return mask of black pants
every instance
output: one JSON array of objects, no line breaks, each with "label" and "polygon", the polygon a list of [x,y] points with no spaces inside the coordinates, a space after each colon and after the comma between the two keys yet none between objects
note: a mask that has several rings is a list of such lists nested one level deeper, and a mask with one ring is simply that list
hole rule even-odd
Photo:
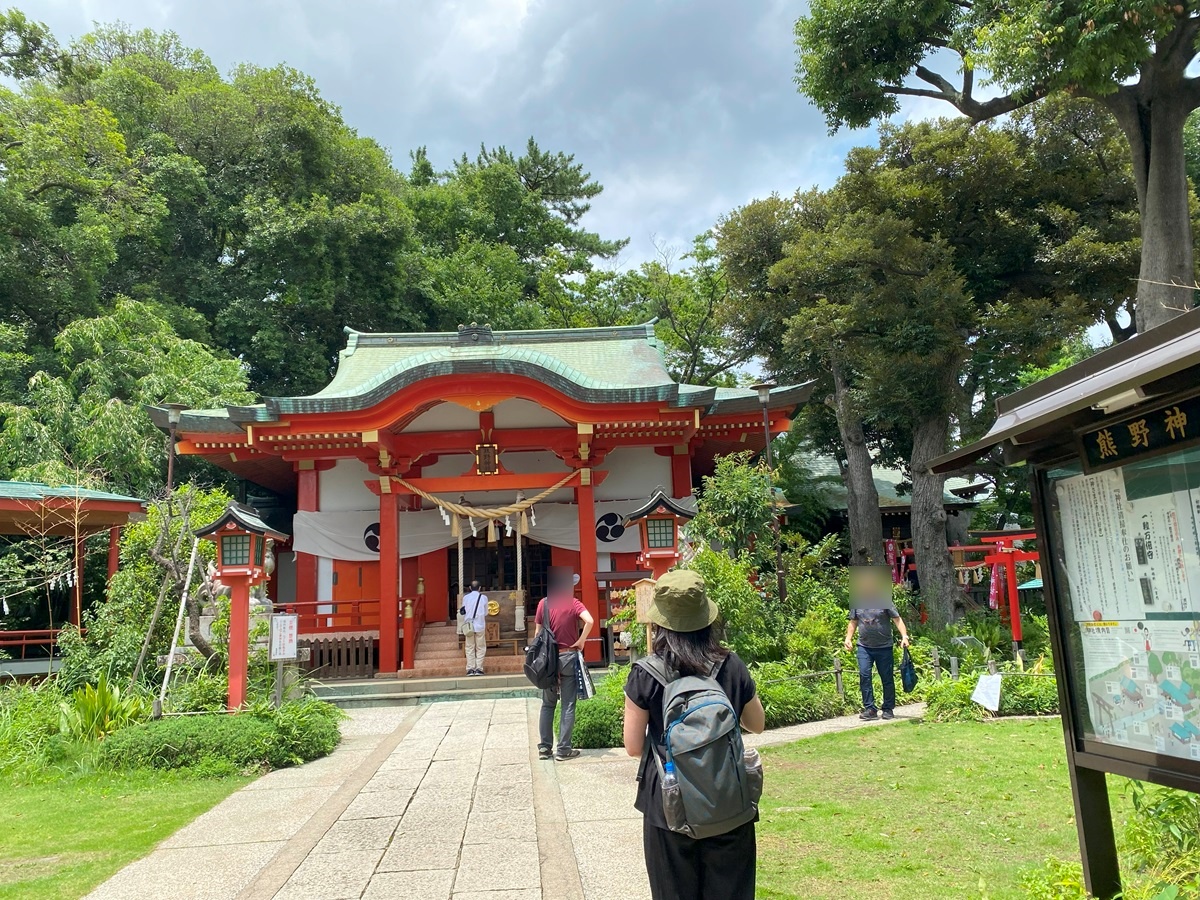
[{"label": "black pants", "polygon": [[751,822],[723,835],[697,840],[652,825],[643,820],[644,851],[653,900],[753,900],[755,893],[756,853],[755,824]]}]

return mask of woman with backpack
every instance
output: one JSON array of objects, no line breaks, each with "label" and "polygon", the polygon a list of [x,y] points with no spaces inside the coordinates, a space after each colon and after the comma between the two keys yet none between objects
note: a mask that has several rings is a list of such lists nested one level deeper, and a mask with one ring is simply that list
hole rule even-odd
[{"label": "woman with backpack", "polygon": [[[757,734],[765,728],[765,712],[745,663],[721,644],[713,626],[720,612],[706,594],[703,580],[695,571],[679,570],[665,574],[657,583],[647,617],[655,625],[651,657],[634,665],[625,687],[624,744],[628,755],[643,758],[635,807],[642,812],[645,857],[653,900],[752,900],[755,890],[757,798],[761,787],[761,768],[758,772],[757,790],[749,795],[740,758],[729,764],[733,752],[740,756],[741,738],[738,728]],[[706,752],[703,745],[687,756],[689,728],[692,735],[709,728],[698,744],[723,747],[720,752]],[[687,792],[726,807],[720,811],[687,802]],[[685,727],[668,733],[670,725],[688,717]],[[664,807],[664,796],[675,799],[669,812]],[[663,795],[664,777],[671,789]],[[722,743],[712,742],[712,735],[720,735]],[[693,783],[708,777],[712,784]]]}]

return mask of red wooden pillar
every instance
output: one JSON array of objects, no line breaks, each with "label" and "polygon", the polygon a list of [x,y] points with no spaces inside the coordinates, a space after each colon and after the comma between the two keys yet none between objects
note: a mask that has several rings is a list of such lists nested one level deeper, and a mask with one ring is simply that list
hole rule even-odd
[{"label": "red wooden pillar", "polygon": [[1016,553],[1010,553],[1008,561],[1005,566],[1008,600],[1009,604],[1011,629],[1014,642],[1019,646],[1023,640],[1023,632],[1020,613],[1018,583],[1016,569]]},{"label": "red wooden pillar", "polygon": [[109,530],[109,541],[107,563],[107,577],[110,582],[118,571],[119,563],[119,548],[120,526],[112,526]]},{"label": "red wooden pillar", "polygon": [[672,496],[677,499],[688,497],[693,493],[692,480],[691,459],[688,445],[681,445],[673,448],[673,454],[671,458]]},{"label": "red wooden pillar", "polygon": [[[318,565],[316,556],[306,553],[295,553],[295,602],[311,602],[317,600]],[[319,509],[319,471],[315,468],[301,469],[298,473],[298,484],[297,507],[298,511],[315,512]]]},{"label": "red wooden pillar", "polygon": [[[400,575],[398,547],[399,543],[399,495],[384,492],[380,497],[380,615],[379,670],[381,674],[395,674],[399,663]],[[412,658],[404,659],[405,668],[412,666]]]},{"label": "red wooden pillar", "polygon": [[250,580],[248,576],[240,575],[226,576],[222,577],[230,586],[229,654],[228,665],[229,680],[227,709],[236,710],[245,704],[248,672]]},{"label": "red wooden pillar", "polygon": [[[585,468],[581,470],[582,484],[575,489],[580,543],[580,573],[583,604],[596,621],[593,636],[597,636],[600,627],[599,594],[596,576],[598,565],[595,526],[594,490],[591,481],[591,469]],[[599,661],[601,641],[589,640],[585,647],[585,661]]]}]

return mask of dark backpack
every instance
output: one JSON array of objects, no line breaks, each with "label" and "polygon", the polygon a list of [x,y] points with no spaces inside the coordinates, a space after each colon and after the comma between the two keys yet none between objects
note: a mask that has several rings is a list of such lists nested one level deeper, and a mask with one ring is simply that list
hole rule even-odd
[{"label": "dark backpack", "polygon": [[[636,661],[663,686],[664,759],[647,738],[645,752],[653,757],[658,767],[665,820],[669,829],[698,840],[723,834],[754,820],[762,787],[762,769],[756,753],[746,756],[737,713],[716,677],[724,660],[719,660],[708,677],[693,676],[681,677],[667,670],[661,658],[654,655]],[[666,764],[674,766],[675,785],[666,783]]]},{"label": "dark backpack", "polygon": [[558,687],[560,675],[558,646],[552,630],[550,627],[548,611],[543,604],[543,626],[532,643],[525,648],[524,674],[535,687],[543,690]]}]

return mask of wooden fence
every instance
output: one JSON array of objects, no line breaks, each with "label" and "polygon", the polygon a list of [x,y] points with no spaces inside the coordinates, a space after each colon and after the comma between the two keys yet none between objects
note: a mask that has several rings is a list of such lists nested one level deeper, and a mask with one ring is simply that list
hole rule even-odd
[{"label": "wooden fence", "polygon": [[373,678],[375,673],[374,638],[365,635],[343,636],[332,635],[328,637],[302,638],[298,643],[299,648],[309,648],[309,660],[303,667],[305,673],[327,678]]}]

